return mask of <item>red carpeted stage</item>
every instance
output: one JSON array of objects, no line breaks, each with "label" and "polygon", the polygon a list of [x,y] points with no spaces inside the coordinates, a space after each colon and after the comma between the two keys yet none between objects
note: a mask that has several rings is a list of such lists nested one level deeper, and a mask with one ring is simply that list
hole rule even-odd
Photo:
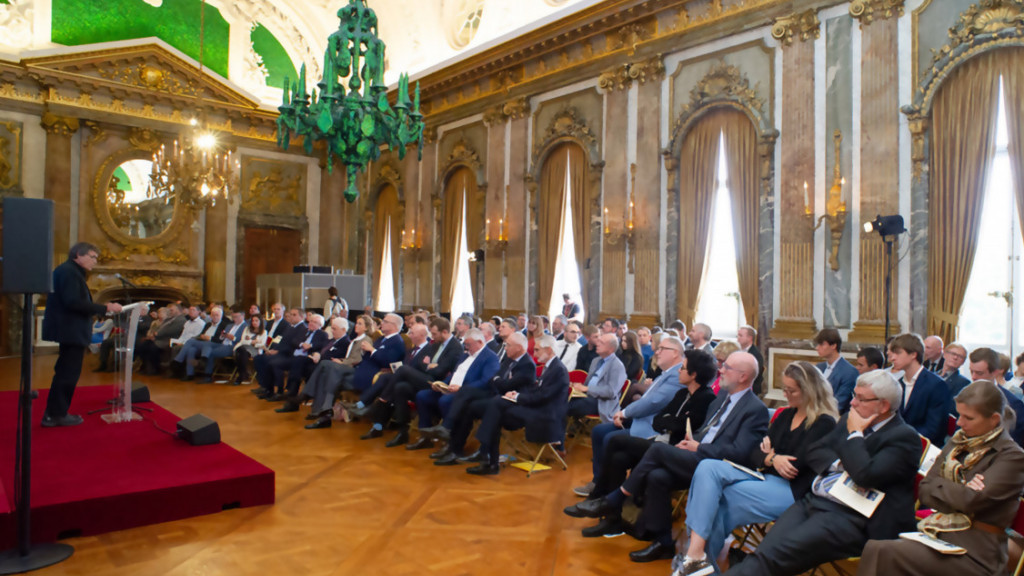
[{"label": "red carpeted stage", "polygon": [[[32,533],[34,542],[48,542],[71,536],[90,535],[218,512],[227,508],[273,504],[275,496],[274,471],[223,443],[205,446],[192,446],[156,428],[173,433],[180,418],[152,402],[138,405],[153,409],[153,413],[143,411],[144,421],[107,425],[99,413],[86,416],[83,425],[66,428],[43,428],[39,425],[46,402],[47,390],[42,390],[34,404],[32,466]],[[18,392],[0,392],[0,549],[12,548],[16,542],[16,520],[14,512],[14,455]],[[78,387],[72,412],[80,414],[105,406],[113,391],[109,386]]]}]

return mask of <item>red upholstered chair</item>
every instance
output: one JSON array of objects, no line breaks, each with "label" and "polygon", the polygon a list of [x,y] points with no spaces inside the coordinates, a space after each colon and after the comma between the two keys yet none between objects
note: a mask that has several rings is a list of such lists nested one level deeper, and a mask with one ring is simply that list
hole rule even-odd
[{"label": "red upholstered chair", "polygon": [[958,428],[957,421],[957,416],[950,414],[948,417],[948,436],[952,436]]}]

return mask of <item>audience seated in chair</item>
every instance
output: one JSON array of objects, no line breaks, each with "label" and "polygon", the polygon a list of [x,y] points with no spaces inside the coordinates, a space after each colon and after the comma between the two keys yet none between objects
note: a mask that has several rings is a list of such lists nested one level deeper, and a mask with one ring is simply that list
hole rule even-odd
[{"label": "audience seated in chair", "polygon": [[258,398],[273,401],[285,400],[283,386],[284,388],[283,372],[289,365],[294,352],[308,336],[307,326],[303,320],[304,316],[301,310],[294,308],[286,311],[283,322],[286,328],[278,328],[278,335],[273,337],[271,343],[263,354],[254,359],[254,368],[260,389],[256,392]]},{"label": "audience seated in chair", "polygon": [[145,340],[141,343],[136,351],[136,356],[142,360],[142,373],[154,375],[159,373],[161,357],[164,352],[170,349],[170,340],[181,336],[187,317],[184,313],[180,304],[172,303],[167,306],[166,319],[161,322],[157,330],[151,336],[147,336]]},{"label": "audience seated in chair", "polygon": [[968,358],[968,352],[966,348],[959,343],[955,342],[944,347],[943,356],[944,359],[942,371],[938,375],[946,382],[952,397],[954,397],[972,381],[964,376],[960,373],[961,368]]},{"label": "audience seated in chair", "polygon": [[952,436],[919,486],[919,499],[923,507],[932,508],[937,512],[918,522],[918,529],[967,550],[964,555],[944,555],[916,542],[898,539],[871,539],[863,549],[858,575],[927,576],[935,574],[955,574],[959,576],[985,576],[1005,573],[1007,562],[1007,530],[1016,515],[1024,482],[1024,453],[1007,434],[1016,415],[1006,405],[1005,398],[991,381],[974,381],[956,396],[960,429]]},{"label": "audience seated in chair", "polygon": [[840,354],[842,343],[842,338],[837,329],[831,328],[825,328],[818,333],[813,341],[816,351],[824,360],[816,366],[833,388],[833,395],[836,400],[839,413],[842,414],[849,410],[850,403],[858,374],[857,370],[844,358]]},{"label": "audience seated in chair", "polygon": [[902,391],[902,403],[900,407],[900,413],[904,421],[937,446],[942,445],[947,434],[947,419],[953,408],[952,396],[947,385],[935,374],[923,368],[922,363],[924,351],[923,341],[917,334],[903,333],[894,338],[890,345],[892,351],[893,369],[904,372],[899,381]]},{"label": "audience seated in chair", "polygon": [[307,355],[309,366],[299,366],[298,369],[304,373],[309,368],[309,372],[305,377],[306,382],[300,394],[295,397],[289,396],[284,405],[275,412],[296,412],[304,401],[313,400],[313,405],[306,420],[316,420],[313,424],[307,425],[306,429],[313,429],[330,427],[331,421],[333,400],[341,381],[340,372],[352,369],[342,362],[351,346],[348,334],[348,320],[335,315],[330,321],[329,336],[319,349]]},{"label": "audience seated in chair", "polygon": [[343,382],[343,388],[362,393],[371,387],[375,376],[382,371],[388,372],[392,363],[400,362],[405,354],[405,344],[399,334],[402,328],[404,321],[401,316],[390,312],[382,319],[380,329],[382,334],[372,342],[368,340],[362,340],[359,345],[362,351],[362,359],[356,367],[351,379]]},{"label": "audience seated in chair", "polygon": [[317,313],[307,314],[307,332],[304,338],[293,351],[288,364],[276,364],[272,367],[275,382],[279,382],[283,371],[288,372],[285,390],[285,404],[275,412],[293,412],[298,410],[297,398],[302,381],[310,376],[318,363],[312,358],[316,354],[324,354],[329,347],[328,342],[331,338],[323,329],[324,317]]},{"label": "audience seated in chair", "polygon": [[567,410],[567,416],[578,418],[595,415],[599,416],[602,422],[610,423],[614,415],[618,410],[620,394],[627,379],[627,372],[622,362],[616,353],[619,349],[619,339],[613,334],[599,334],[594,336],[595,346],[598,356],[589,368],[586,380],[582,383],[572,385],[574,391],[586,396],[570,398]]},{"label": "audience seated in chair", "polygon": [[[914,485],[921,453],[921,439],[914,429],[903,422],[898,409],[902,394],[899,384],[886,371],[872,371],[857,378],[850,411],[842,417],[831,434],[810,446],[806,455],[806,463],[816,474],[809,492],[784,512],[752,554],[728,571],[729,575],[794,576],[827,562],[858,556],[869,539],[892,539],[914,527]],[[870,518],[842,503],[829,490],[845,473],[859,489],[880,491],[885,494]]]},{"label": "audience seated in chair", "polygon": [[557,341],[555,351],[561,362],[571,371],[576,369],[578,354],[583,346],[579,340],[581,333],[579,326],[575,323],[567,323],[567,327],[563,331],[561,339]]},{"label": "audience seated in chair", "polygon": [[265,323],[262,317],[257,314],[249,317],[244,330],[238,342],[234,345],[233,350],[236,366],[236,376],[233,385],[239,385],[250,380],[250,360],[263,352],[267,346],[268,336]]},{"label": "audience seated in chair", "polygon": [[715,572],[715,561],[724,547],[727,535],[738,526],[771,522],[809,491],[815,475],[806,461],[807,448],[833,431],[838,417],[831,386],[813,364],[806,362],[793,362],[784,369],[782,376],[783,390],[789,406],[778,413],[769,427],[768,436],[740,464],[749,468],[763,471],[762,481],[722,460],[704,459],[696,468],[687,499],[686,521],[689,537],[685,553],[676,556],[677,576],[705,576]]}]

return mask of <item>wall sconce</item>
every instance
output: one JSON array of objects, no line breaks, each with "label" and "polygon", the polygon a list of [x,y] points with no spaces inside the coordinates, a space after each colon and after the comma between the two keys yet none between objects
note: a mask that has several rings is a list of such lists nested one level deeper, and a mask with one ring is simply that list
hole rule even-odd
[{"label": "wall sconce", "polygon": [[414,253],[418,252],[421,248],[421,244],[416,233],[416,229],[414,227],[408,235],[407,235],[405,230],[402,231],[402,239],[400,249],[405,252]]},{"label": "wall sconce", "polygon": [[[833,182],[826,199],[825,213],[818,218],[813,228],[815,232],[827,219],[831,238],[831,247],[829,260],[830,268],[834,271],[839,269],[838,255],[843,233],[846,227],[847,217],[846,203],[843,199],[843,188],[846,180],[841,176],[840,159],[840,147],[842,136],[840,130],[834,132],[835,159]],[[810,204],[810,197],[807,183],[804,181],[805,207],[805,216],[813,220],[813,211]]]},{"label": "wall sconce", "polygon": [[[484,246],[489,251],[504,252],[508,245],[507,214],[507,209],[503,206],[503,216],[499,218],[498,227],[498,234],[496,238],[492,238],[491,233],[491,219],[486,219],[485,228],[485,241]],[[506,198],[508,197],[510,186],[506,186]]]},{"label": "wall sconce", "polygon": [[628,273],[634,273],[634,263],[635,241],[634,237],[635,215],[635,204],[634,197],[636,170],[636,163],[630,165],[631,182],[625,214],[624,226],[621,231],[612,232],[609,222],[609,210],[607,206],[603,209],[603,230],[605,241],[608,245],[615,246],[622,240],[628,249]]}]

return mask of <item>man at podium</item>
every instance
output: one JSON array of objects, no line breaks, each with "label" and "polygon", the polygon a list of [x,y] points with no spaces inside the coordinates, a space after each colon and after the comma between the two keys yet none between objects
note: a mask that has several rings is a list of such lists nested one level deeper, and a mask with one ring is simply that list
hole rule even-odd
[{"label": "man at podium", "polygon": [[83,417],[67,413],[81,372],[85,349],[90,344],[91,330],[91,319],[94,315],[120,312],[122,308],[120,304],[109,302],[105,305],[93,303],[86,276],[98,262],[98,249],[92,244],[81,242],[71,247],[67,261],[56,267],[53,273],[53,291],[47,298],[42,327],[42,339],[59,343],[59,352],[47,401],[47,406],[41,423],[43,427],[73,426],[83,423]]}]

